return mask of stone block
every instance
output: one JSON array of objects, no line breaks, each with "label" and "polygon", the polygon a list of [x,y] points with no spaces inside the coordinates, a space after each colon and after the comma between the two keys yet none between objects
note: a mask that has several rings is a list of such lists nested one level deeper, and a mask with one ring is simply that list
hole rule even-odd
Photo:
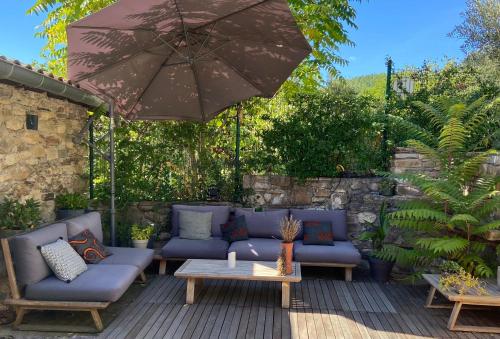
[{"label": "stone block", "polygon": [[270,184],[274,186],[286,187],[290,186],[291,182],[291,178],[287,176],[276,176],[272,175],[274,176],[270,176]]},{"label": "stone block", "polygon": [[25,123],[25,119],[20,119],[22,118],[12,116],[11,118],[7,117],[7,120],[5,121],[5,125],[8,130],[16,131],[24,129]]},{"label": "stone block", "polygon": [[376,221],[377,217],[375,213],[369,212],[362,212],[357,215],[358,221],[360,224],[373,223]]},{"label": "stone block", "polygon": [[304,187],[299,187],[301,188],[296,188],[292,193],[292,204],[295,205],[307,205],[312,203],[312,192],[308,189]]}]

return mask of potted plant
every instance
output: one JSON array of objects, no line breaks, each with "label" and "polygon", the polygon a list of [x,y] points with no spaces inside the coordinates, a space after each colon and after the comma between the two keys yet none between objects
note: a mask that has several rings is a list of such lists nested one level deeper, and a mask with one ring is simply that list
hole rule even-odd
[{"label": "potted plant", "polygon": [[300,229],[300,222],[292,217],[288,218],[284,217],[280,224],[280,230],[282,238],[282,249],[284,253],[285,259],[285,265],[286,269],[285,272],[287,275],[293,273],[292,261],[293,253],[293,242],[298,234]]},{"label": "potted plant", "polygon": [[154,227],[153,225],[141,226],[137,224],[135,224],[131,226],[131,235],[133,246],[136,248],[147,248],[148,246],[149,241],[151,238],[154,232]]},{"label": "potted plant", "polygon": [[389,178],[385,178],[380,181],[379,187],[379,191],[381,195],[386,196],[394,196],[395,194],[396,184],[395,180]]},{"label": "potted plant", "polygon": [[7,198],[2,202],[0,204],[0,238],[8,237],[23,232],[28,229],[33,228],[41,221],[40,203],[32,199],[27,199],[24,203]]},{"label": "potted plant", "polygon": [[395,262],[386,260],[377,257],[377,255],[383,248],[385,239],[389,231],[390,227],[387,217],[387,206],[386,202],[383,202],[380,208],[379,215],[379,226],[377,226],[373,223],[370,224],[371,228],[360,235],[360,240],[370,240],[372,245],[372,251],[368,256],[368,260],[370,267],[370,274],[377,282],[384,282],[388,281]]},{"label": "potted plant", "polygon": [[77,193],[65,193],[57,195],[55,201],[56,215],[56,219],[59,220],[75,217],[84,214],[85,210],[88,206],[88,201],[87,197],[83,194]]}]

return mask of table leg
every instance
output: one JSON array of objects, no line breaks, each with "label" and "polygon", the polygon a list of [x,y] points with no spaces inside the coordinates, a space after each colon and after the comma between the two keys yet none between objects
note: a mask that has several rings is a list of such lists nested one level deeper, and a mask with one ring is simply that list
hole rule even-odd
[{"label": "table leg", "polygon": [[194,303],[195,295],[196,279],[194,278],[188,278],[187,281],[186,301],[187,304],[192,304]]},{"label": "table leg", "polygon": [[432,305],[433,300],[435,295],[436,289],[435,287],[431,286],[429,292],[429,293],[426,300],[425,307],[430,308]]},{"label": "table leg", "polygon": [[459,314],[462,307],[462,302],[455,302],[455,304],[451,313],[448,323],[448,328],[449,330],[453,330],[455,329],[455,325]]},{"label": "table leg", "polygon": [[290,306],[290,282],[282,282],[282,308],[289,308]]}]

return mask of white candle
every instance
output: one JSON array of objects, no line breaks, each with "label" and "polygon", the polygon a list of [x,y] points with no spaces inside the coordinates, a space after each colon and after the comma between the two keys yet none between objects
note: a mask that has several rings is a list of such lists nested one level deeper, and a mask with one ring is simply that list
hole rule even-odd
[{"label": "white candle", "polygon": [[231,268],[235,268],[236,266],[236,252],[229,252],[228,255],[228,267]]}]

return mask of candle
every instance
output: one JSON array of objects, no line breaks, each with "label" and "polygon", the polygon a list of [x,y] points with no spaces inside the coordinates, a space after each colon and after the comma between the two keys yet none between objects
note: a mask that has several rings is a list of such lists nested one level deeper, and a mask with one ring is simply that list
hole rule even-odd
[{"label": "candle", "polygon": [[228,255],[228,267],[231,268],[235,268],[236,266],[236,252],[229,252]]}]

